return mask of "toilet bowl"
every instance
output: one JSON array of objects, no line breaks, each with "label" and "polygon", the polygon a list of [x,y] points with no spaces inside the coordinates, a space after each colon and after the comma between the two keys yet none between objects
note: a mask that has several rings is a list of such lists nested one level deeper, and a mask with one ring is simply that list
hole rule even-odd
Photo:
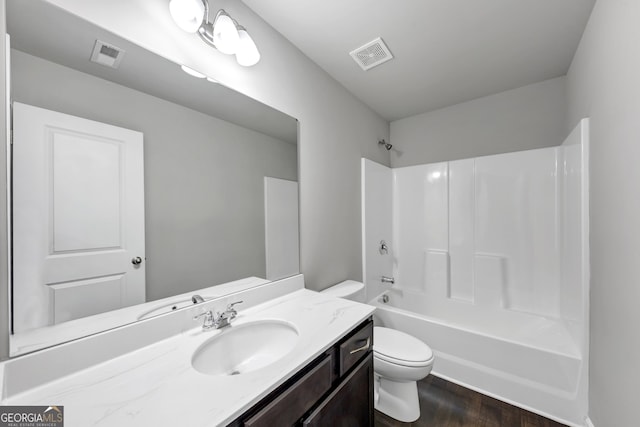
[{"label": "toilet bowl", "polygon": [[[434,358],[432,350],[424,343],[416,338],[406,333],[385,327],[375,326],[373,336],[373,346],[375,385],[375,409],[397,420],[404,422],[412,422],[418,420],[420,413],[417,386],[417,382],[425,377],[431,372]],[[323,293],[364,303],[364,285],[359,282],[347,280],[322,291]]]},{"label": "toilet bowl", "polygon": [[404,422],[412,422],[418,420],[420,413],[417,386],[417,381],[423,379],[431,372],[434,358],[432,350],[424,343],[411,335],[393,329],[382,327],[374,327],[374,373],[376,377],[376,387],[375,405],[376,409],[395,419]]}]

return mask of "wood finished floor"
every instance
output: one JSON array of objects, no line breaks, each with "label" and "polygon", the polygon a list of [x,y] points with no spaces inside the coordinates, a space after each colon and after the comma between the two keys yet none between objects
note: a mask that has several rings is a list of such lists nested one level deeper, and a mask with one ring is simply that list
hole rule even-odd
[{"label": "wood finished floor", "polygon": [[375,410],[375,427],[518,427],[566,427],[565,425],[473,391],[434,376],[430,375],[418,383],[418,389],[421,413],[420,419],[413,423],[403,423],[395,420]]}]

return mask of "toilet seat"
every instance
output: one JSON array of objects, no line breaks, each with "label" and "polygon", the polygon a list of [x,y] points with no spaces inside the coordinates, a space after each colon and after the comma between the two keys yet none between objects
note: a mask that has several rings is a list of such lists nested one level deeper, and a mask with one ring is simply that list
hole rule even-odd
[{"label": "toilet seat", "polygon": [[393,364],[410,367],[423,367],[433,363],[433,352],[425,343],[410,335],[403,332],[383,327],[374,327],[374,357]]}]

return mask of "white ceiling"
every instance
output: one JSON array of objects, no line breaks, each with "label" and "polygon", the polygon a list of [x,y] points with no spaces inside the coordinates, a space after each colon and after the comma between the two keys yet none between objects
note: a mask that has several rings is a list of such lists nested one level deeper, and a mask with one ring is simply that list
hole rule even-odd
[{"label": "white ceiling", "polygon": [[[116,83],[256,131],[293,144],[297,144],[297,123],[294,118],[224,86],[188,76],[178,65],[50,4],[42,1],[9,0],[7,4],[7,31],[10,35],[12,48]],[[115,70],[89,61],[96,39],[120,47],[126,51],[119,68]]]},{"label": "white ceiling", "polygon": [[[595,0],[333,0],[311,1],[289,0],[242,0],[252,9],[359,99],[390,121],[437,109],[566,74],[584,29]],[[362,71],[349,55],[351,51],[378,37],[382,37],[396,58],[368,71]]]}]

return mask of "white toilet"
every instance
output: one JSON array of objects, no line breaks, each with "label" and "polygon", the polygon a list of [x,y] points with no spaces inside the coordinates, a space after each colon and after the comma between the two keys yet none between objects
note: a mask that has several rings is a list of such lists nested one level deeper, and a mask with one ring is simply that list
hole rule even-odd
[{"label": "white toilet", "polygon": [[[428,375],[432,368],[434,359],[432,350],[426,344],[414,337],[403,332],[388,328],[375,326],[374,331],[374,370],[376,382],[375,408],[393,418],[403,422],[412,422],[417,420],[420,415],[417,387],[417,381],[422,379]],[[364,285],[359,282],[347,280],[322,291],[323,293],[364,303]]]}]

